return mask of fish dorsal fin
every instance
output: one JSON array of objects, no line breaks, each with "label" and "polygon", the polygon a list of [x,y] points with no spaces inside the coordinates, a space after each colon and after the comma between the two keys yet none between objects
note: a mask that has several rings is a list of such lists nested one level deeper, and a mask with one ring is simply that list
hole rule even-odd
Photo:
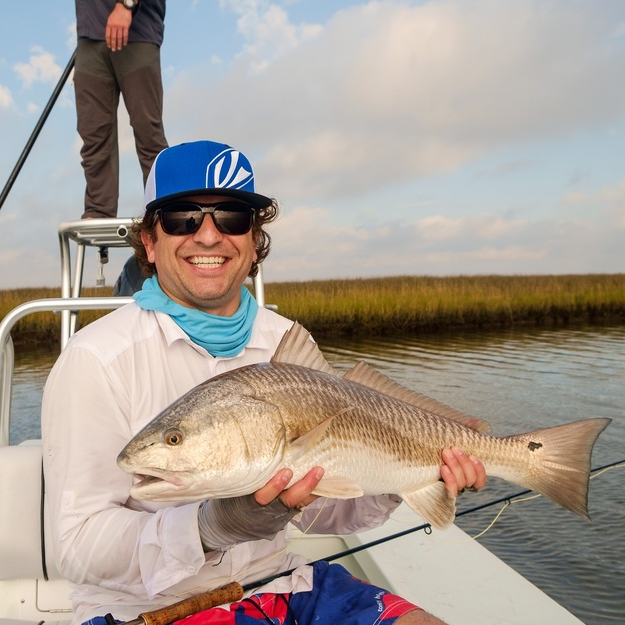
[{"label": "fish dorsal fin", "polygon": [[478,432],[483,433],[490,429],[489,424],[484,420],[465,414],[431,398],[404,387],[362,361],[353,368],[343,375],[343,379],[359,383],[372,389],[410,404],[416,407],[457,422]]},{"label": "fish dorsal fin", "polygon": [[271,360],[272,363],[279,363],[299,365],[334,375],[339,377],[339,373],[329,365],[318,346],[313,340],[309,332],[296,321],[291,328],[284,334]]}]

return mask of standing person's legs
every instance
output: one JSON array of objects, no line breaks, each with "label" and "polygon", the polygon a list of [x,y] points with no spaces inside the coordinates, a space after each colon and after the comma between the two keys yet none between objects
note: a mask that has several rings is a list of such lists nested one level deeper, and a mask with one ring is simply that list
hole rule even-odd
[{"label": "standing person's legs", "polygon": [[118,57],[113,57],[116,73],[134,134],[136,149],[143,175],[144,185],[153,162],[159,152],[168,146],[165,136],[162,119],[163,109],[163,93],[160,60],[160,48],[154,44],[144,43],[134,43],[127,46]]},{"label": "standing person's legs", "polygon": [[117,112],[119,101],[119,88],[113,74],[109,59],[110,53],[104,42],[79,39],[75,65],[74,80],[77,115],[77,129],[83,141],[81,151],[82,165],[86,181],[85,202],[83,218],[90,217],[95,218],[116,217],[119,191],[119,167],[117,121]]}]

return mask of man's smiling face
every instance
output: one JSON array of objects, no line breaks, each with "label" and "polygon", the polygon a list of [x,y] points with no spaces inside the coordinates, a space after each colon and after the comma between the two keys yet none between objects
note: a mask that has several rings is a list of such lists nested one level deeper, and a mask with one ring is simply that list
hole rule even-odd
[{"label": "man's smiling face", "polygon": [[[184,306],[197,308],[205,312],[222,316],[231,316],[237,311],[240,301],[240,290],[257,255],[252,229],[243,235],[228,235],[218,231],[211,215],[206,214],[197,232],[185,235],[169,235],[164,232],[158,218],[154,238],[143,232],[142,237],[149,261],[155,264],[161,288],[171,299]],[[232,202],[232,197],[212,196],[188,196],[184,200],[203,204],[212,204],[222,202]]]}]

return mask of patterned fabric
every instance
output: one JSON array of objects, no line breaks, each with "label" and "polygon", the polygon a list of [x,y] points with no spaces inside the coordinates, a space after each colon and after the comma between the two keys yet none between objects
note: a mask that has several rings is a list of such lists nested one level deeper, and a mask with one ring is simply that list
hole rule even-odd
[{"label": "patterned fabric", "polygon": [[[176,622],[172,625],[258,625],[262,623],[269,625],[371,625],[391,625],[403,614],[419,608],[413,604],[379,587],[374,586],[353,576],[342,565],[318,562],[313,565],[314,571],[314,582],[312,591],[290,594],[261,593],[231,604],[227,607],[219,607],[203,611]],[[108,625],[104,617],[96,617],[81,625]]]},{"label": "patterned fabric", "polygon": [[390,625],[402,615],[419,607],[383,589],[356,578],[340,565],[319,562],[314,564],[314,585],[312,591],[289,594],[262,593],[232,604],[227,608],[216,608],[200,612],[181,621],[177,621],[175,625],[257,625],[261,623],[277,625],[351,625]]}]

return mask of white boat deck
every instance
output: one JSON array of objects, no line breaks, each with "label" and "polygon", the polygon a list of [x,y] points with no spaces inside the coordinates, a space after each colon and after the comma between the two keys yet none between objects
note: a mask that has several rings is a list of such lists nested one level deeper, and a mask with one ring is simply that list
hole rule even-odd
[{"label": "white boat deck", "polygon": [[[447,530],[417,531],[383,543],[350,556],[342,563],[355,575],[363,573],[371,582],[388,588],[446,621],[450,625],[581,625],[581,621],[455,525]],[[357,535],[330,538],[324,546],[322,537],[302,537],[293,542],[292,549],[315,559],[329,556],[340,551],[396,534],[424,523],[406,505],[402,505],[384,526]]]}]

